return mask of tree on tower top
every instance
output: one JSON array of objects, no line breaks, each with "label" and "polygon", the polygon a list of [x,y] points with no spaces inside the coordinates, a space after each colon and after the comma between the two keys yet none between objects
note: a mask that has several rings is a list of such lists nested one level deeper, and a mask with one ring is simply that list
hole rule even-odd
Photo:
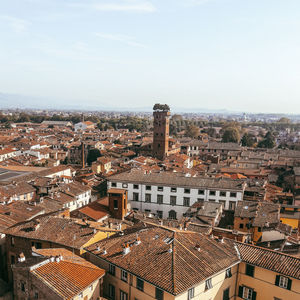
[{"label": "tree on tower top", "polygon": [[156,111],[170,111],[170,107],[166,104],[161,104],[157,103],[153,106],[153,110]]}]

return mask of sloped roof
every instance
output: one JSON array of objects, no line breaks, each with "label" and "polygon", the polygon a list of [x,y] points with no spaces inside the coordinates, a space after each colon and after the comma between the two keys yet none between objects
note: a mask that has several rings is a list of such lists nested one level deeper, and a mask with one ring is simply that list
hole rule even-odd
[{"label": "sloped roof", "polygon": [[82,291],[90,286],[93,282],[105,275],[105,271],[99,268],[93,268],[79,264],[62,260],[59,262],[50,262],[43,265],[31,271],[31,273],[41,280],[47,285],[54,289],[56,293],[62,296],[67,299],[70,299],[78,294]]},{"label": "sloped roof", "polygon": [[242,243],[236,242],[242,260],[250,264],[252,264],[284,275],[293,277],[300,280],[300,258],[293,256],[288,255],[283,253],[260,247]]},{"label": "sloped roof", "polygon": [[195,177],[186,177],[179,174],[173,173],[164,173],[166,172],[158,173],[151,173],[145,174],[143,171],[135,170],[134,171],[117,174],[109,177],[109,181],[131,182],[138,183],[142,183],[175,186],[196,188],[227,189],[241,191],[243,190],[243,185],[244,181],[240,180],[227,179],[219,178]]},{"label": "sloped roof", "polygon": [[[110,262],[127,271],[174,295],[178,295],[191,287],[238,262],[239,258],[236,251],[233,251],[232,245],[215,241],[199,233],[189,231],[173,230],[163,227],[150,224],[141,223],[124,231],[124,235],[118,234],[89,246],[86,249],[99,257]],[[130,247],[130,252],[124,256],[122,252],[124,243],[129,243]],[[103,254],[103,251],[98,251],[97,246],[106,249],[107,254]],[[138,246],[134,243],[138,235],[141,241]],[[196,245],[200,246],[200,251],[196,250]],[[172,249],[171,253],[167,250]]]},{"label": "sloped roof", "polygon": [[[95,234],[93,228],[79,224],[73,220],[69,219],[51,216],[41,216],[33,220],[17,224],[7,229],[5,233],[15,236],[40,240],[48,241],[73,248],[79,249],[81,247],[94,237]],[[39,227],[35,230],[32,228],[39,222]]]}]

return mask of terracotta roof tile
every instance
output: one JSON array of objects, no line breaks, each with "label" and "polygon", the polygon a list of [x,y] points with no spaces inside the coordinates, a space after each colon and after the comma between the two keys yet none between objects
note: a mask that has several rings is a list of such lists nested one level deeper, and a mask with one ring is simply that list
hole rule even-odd
[{"label": "terracotta roof tile", "polygon": [[31,271],[35,276],[43,280],[46,284],[54,289],[57,293],[65,298],[69,299],[75,296],[88,287],[94,282],[105,274],[104,270],[92,268],[62,260],[59,262],[50,262],[39,267]]},{"label": "terracotta roof tile", "polygon": [[242,260],[248,263],[279,273],[284,275],[293,277],[300,280],[300,258],[299,258],[282,253],[252,245],[237,242],[237,244]]},{"label": "terracotta roof tile", "polygon": [[[124,231],[124,235],[118,234],[87,247],[87,250],[131,273],[176,296],[191,287],[238,262],[239,260],[237,253],[233,250],[231,245],[215,241],[201,234],[189,231],[171,230],[164,227],[141,223]],[[122,250],[125,243],[130,243],[130,252],[124,256]],[[97,246],[106,249],[107,254],[97,250]],[[135,243],[137,236],[140,238],[141,242],[138,246]],[[196,244],[200,245],[201,251],[196,250]],[[171,246],[172,252],[168,252]]]}]

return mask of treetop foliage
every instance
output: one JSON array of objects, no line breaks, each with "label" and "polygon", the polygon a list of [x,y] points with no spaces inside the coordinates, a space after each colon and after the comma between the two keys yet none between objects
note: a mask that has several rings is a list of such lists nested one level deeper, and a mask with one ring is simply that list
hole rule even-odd
[{"label": "treetop foliage", "polygon": [[160,111],[170,111],[170,107],[166,104],[161,104],[157,103],[153,106],[153,110],[155,111],[159,110]]}]

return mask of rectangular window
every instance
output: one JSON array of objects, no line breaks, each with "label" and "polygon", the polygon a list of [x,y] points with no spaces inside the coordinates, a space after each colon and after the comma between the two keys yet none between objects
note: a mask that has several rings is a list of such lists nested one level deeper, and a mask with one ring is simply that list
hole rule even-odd
[{"label": "rectangular window", "polygon": [[163,290],[160,289],[156,287],[155,298],[157,300],[163,300],[164,299],[163,295],[164,296]]},{"label": "rectangular window", "polygon": [[124,280],[122,281],[127,282],[128,280],[128,273],[126,272],[127,271],[121,270],[121,280]]},{"label": "rectangular window", "polygon": [[205,282],[205,290],[211,289],[212,287],[212,279],[210,278],[211,279],[207,279]]},{"label": "rectangular window", "polygon": [[163,195],[157,195],[157,203],[159,204],[163,204]]},{"label": "rectangular window", "polygon": [[111,183],[111,187],[117,187],[117,183],[113,182]]},{"label": "rectangular window", "polygon": [[230,197],[232,198],[236,198],[237,194],[236,192],[230,192]]},{"label": "rectangular window", "polygon": [[175,196],[170,196],[170,205],[175,206],[176,205],[176,201],[177,197]]},{"label": "rectangular window", "polygon": [[157,217],[161,219],[163,218],[163,211],[157,211]]},{"label": "rectangular window", "polygon": [[117,210],[118,208],[118,200],[114,200],[113,202],[114,206],[114,210]]},{"label": "rectangular window", "polygon": [[229,210],[235,210],[236,204],[236,202],[234,201],[229,201]]},{"label": "rectangular window", "polygon": [[21,291],[24,292],[25,292],[25,286],[24,282],[21,282]]},{"label": "rectangular window", "polygon": [[292,280],[287,277],[279,275],[278,276],[277,274],[276,279],[275,285],[280,287],[283,288],[290,290],[291,288]]},{"label": "rectangular window", "polygon": [[215,196],[216,195],[216,191],[209,191],[209,195],[211,196]]},{"label": "rectangular window", "polygon": [[190,189],[185,188],[184,190],[184,194],[185,193],[189,194],[190,193]]},{"label": "rectangular window", "polygon": [[15,242],[14,237],[11,237],[11,246],[14,246],[15,244]]},{"label": "rectangular window", "polygon": [[139,193],[133,193],[133,201],[139,201]]},{"label": "rectangular window", "polygon": [[151,190],[151,186],[147,185],[146,186],[146,190],[149,190],[147,191]]},{"label": "rectangular window", "polygon": [[90,291],[94,290],[93,289],[93,285],[90,286]]},{"label": "rectangular window", "polygon": [[115,276],[115,266],[111,264],[109,264],[109,272],[108,270],[109,274],[110,274],[114,276]]},{"label": "rectangular window", "polygon": [[200,195],[204,195],[204,190],[200,190],[199,188],[198,193]]},{"label": "rectangular window", "polygon": [[39,299],[39,295],[38,292],[35,292],[34,297],[34,299]]},{"label": "rectangular window", "polygon": [[163,187],[160,186],[158,187],[157,188],[158,191],[163,191]]},{"label": "rectangular window", "polygon": [[186,197],[184,197],[183,200],[183,205],[187,207],[191,206],[190,205],[190,198]]},{"label": "rectangular window", "polygon": [[287,289],[288,283],[288,278],[283,276],[280,276],[279,284],[279,288],[280,287]]},{"label": "rectangular window", "polygon": [[223,300],[229,300],[230,298],[229,299],[230,292],[229,294],[230,289],[228,288],[224,290],[223,293]]},{"label": "rectangular window", "polygon": [[243,229],[244,225],[245,224],[240,223],[239,226],[240,229]]},{"label": "rectangular window", "polygon": [[251,265],[247,264],[246,265],[246,270],[245,274],[249,276],[254,277],[254,271],[255,267]]},{"label": "rectangular window", "polygon": [[226,191],[220,191],[220,196],[222,197],[226,197]]},{"label": "rectangular window", "polygon": [[111,284],[109,284],[109,290],[108,295],[109,293],[109,299],[111,300],[115,300],[115,286]]},{"label": "rectangular window", "polygon": [[128,300],[128,294],[125,292],[121,290],[120,291],[120,300]]},{"label": "rectangular window", "polygon": [[177,192],[177,188],[175,187],[171,187],[171,192]]},{"label": "rectangular window", "polygon": [[194,288],[192,288],[188,290],[188,300],[189,300],[194,298]]},{"label": "rectangular window", "polygon": [[138,278],[137,279],[137,289],[141,290],[142,292],[144,289],[144,281],[142,279]]},{"label": "rectangular window", "polygon": [[243,291],[242,298],[248,300],[252,300],[253,293],[253,289],[247,288],[248,287],[243,287]]},{"label": "rectangular window", "polygon": [[139,185],[135,184],[133,185],[133,189],[138,189],[139,187]]},{"label": "rectangular window", "polygon": [[232,275],[231,268],[228,268],[226,271],[225,278],[229,278],[233,276]]},{"label": "rectangular window", "polygon": [[145,202],[150,203],[151,203],[151,194],[145,194]]}]

